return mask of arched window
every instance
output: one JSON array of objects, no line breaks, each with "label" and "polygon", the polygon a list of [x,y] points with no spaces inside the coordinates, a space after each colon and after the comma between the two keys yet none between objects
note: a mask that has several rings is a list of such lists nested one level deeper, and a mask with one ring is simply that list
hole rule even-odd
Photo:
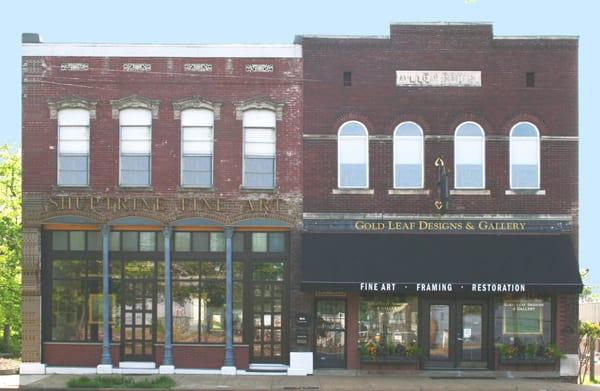
[{"label": "arched window", "polygon": [[181,112],[181,185],[187,187],[212,187],[213,147],[213,134],[214,114],[212,110],[204,109],[186,109]]},{"label": "arched window", "polygon": [[338,134],[338,188],[368,188],[369,179],[368,178],[368,133],[367,129],[362,123],[355,121],[350,121],[343,124],[340,128]]},{"label": "arched window", "polygon": [[150,109],[140,108],[126,108],[119,111],[120,137],[120,186],[150,186],[151,182],[151,144],[152,122],[152,113]]},{"label": "arched window", "polygon": [[276,133],[276,112],[271,110],[259,109],[252,109],[243,111],[244,146],[243,151],[244,156],[243,163],[243,187],[247,188],[268,189],[275,188]]},{"label": "arched window", "polygon": [[540,157],[539,134],[537,127],[529,122],[520,122],[513,126],[510,132],[510,185],[512,189],[538,189],[540,186]]},{"label": "arched window", "polygon": [[58,185],[63,186],[87,186],[89,183],[89,155],[90,133],[90,111],[86,109],[73,108],[75,109],[63,109],[58,112]]},{"label": "arched window", "polygon": [[472,189],[485,189],[485,134],[483,129],[479,124],[469,121],[463,123],[458,126],[455,132],[454,148],[455,172],[455,188]]},{"label": "arched window", "polygon": [[423,168],[423,132],[420,126],[413,122],[404,122],[397,126],[394,132],[394,153],[393,158],[394,170],[394,188],[423,188],[424,177]]}]

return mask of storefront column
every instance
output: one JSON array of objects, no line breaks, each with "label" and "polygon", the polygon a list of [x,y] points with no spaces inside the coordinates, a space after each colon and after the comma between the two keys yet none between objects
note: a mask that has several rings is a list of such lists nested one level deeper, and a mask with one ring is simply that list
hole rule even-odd
[{"label": "storefront column", "polygon": [[103,298],[103,335],[102,350],[101,363],[97,368],[98,373],[112,373],[112,365],[110,351],[110,316],[111,308],[110,303],[109,280],[109,250],[110,226],[106,224],[103,225],[101,230],[102,238],[102,276]]},{"label": "storefront column", "polygon": [[168,226],[163,227],[164,244],[165,290],[164,294],[165,300],[165,324],[164,347],[164,353],[162,365],[160,366],[159,371],[162,374],[170,374],[174,373],[174,368],[172,354],[172,314],[171,291],[171,238],[172,228]]},{"label": "storefront column", "polygon": [[236,371],[233,353],[233,283],[232,242],[233,232],[233,228],[227,226],[224,230],[226,241],[226,315],[225,354],[223,367],[221,369],[222,374],[236,375]]},{"label": "storefront column", "polygon": [[360,369],[360,359],[357,347],[358,346],[359,332],[358,326],[359,324],[359,309],[360,295],[356,292],[349,292],[347,296],[346,334],[346,345],[347,365],[347,369]]}]

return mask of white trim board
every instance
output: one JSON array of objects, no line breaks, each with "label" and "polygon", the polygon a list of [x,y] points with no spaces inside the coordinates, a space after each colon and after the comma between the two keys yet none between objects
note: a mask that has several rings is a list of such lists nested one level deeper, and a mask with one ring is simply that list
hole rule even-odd
[{"label": "white trim board", "polygon": [[71,44],[61,43],[23,43],[22,48],[22,56],[26,57],[31,56],[50,57],[55,56],[66,57],[70,56],[75,57],[173,57],[200,58],[302,58],[302,46],[294,44],[277,45],[259,44],[252,45],[246,44],[202,45],[128,44],[105,44],[75,43]]}]

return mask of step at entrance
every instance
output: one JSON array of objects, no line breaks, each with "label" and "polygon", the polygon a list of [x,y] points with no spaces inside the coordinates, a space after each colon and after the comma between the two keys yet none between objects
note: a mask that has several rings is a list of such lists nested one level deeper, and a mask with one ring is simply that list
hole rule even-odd
[{"label": "step at entrance", "polygon": [[157,365],[153,362],[137,361],[122,361],[124,362],[119,362],[119,368],[124,369],[155,369]]},{"label": "step at entrance", "polygon": [[248,369],[247,372],[273,373],[286,373],[289,367],[287,365],[281,364],[250,364]]}]

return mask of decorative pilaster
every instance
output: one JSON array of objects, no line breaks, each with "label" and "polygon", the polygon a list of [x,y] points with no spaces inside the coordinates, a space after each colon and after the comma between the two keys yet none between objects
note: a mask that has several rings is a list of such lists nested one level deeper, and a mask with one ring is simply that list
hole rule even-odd
[{"label": "decorative pilaster", "polygon": [[171,240],[172,228],[166,225],[163,229],[164,242],[165,286],[165,324],[164,351],[163,362],[160,368],[160,373],[174,373],[174,368],[172,354],[172,311],[171,288]]},{"label": "decorative pilaster", "polygon": [[103,295],[103,340],[101,365],[112,365],[110,353],[110,312],[111,310],[110,305],[109,282],[109,243],[110,227],[106,224],[102,226],[102,273]]},{"label": "decorative pilaster", "polygon": [[236,370],[233,353],[233,264],[232,255],[233,251],[232,247],[233,227],[226,227],[224,230],[226,241],[226,297],[225,340],[225,354],[223,367],[221,368],[222,374],[236,374]]}]

